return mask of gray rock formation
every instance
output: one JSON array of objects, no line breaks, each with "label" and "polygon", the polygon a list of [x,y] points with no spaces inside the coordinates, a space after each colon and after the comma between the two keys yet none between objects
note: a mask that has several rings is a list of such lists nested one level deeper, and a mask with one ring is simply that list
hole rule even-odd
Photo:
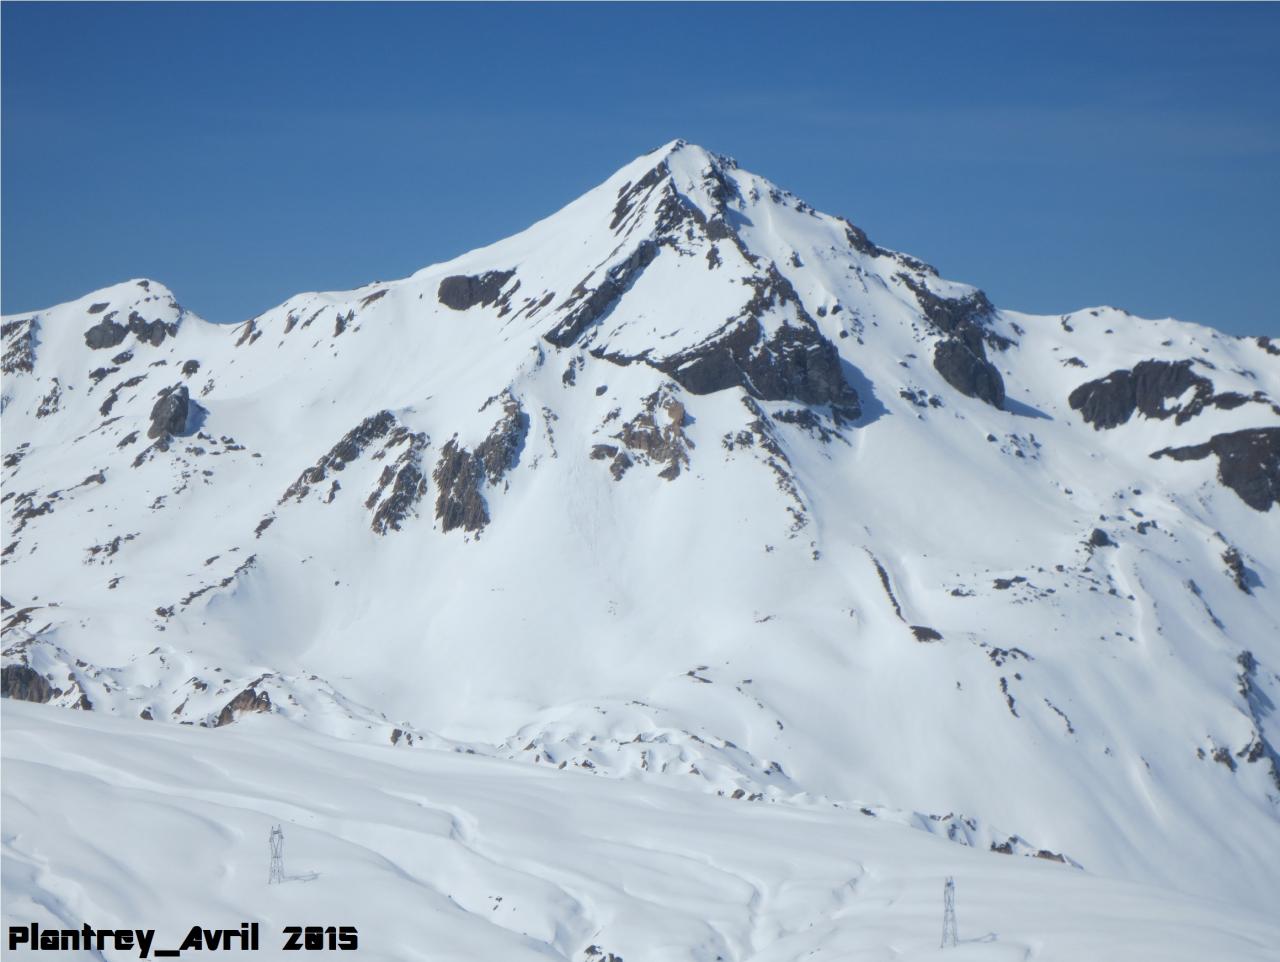
[{"label": "gray rock formation", "polygon": [[439,285],[438,298],[441,304],[457,311],[464,311],[478,305],[487,306],[497,302],[505,285],[515,274],[514,269],[505,271],[490,271],[480,275],[455,275],[444,278]]},{"label": "gray rock formation", "polygon": [[1218,458],[1218,480],[1232,490],[1249,506],[1259,511],[1268,511],[1272,504],[1280,504],[1280,428],[1258,428],[1214,435],[1208,442],[1176,448],[1168,447],[1151,454],[1153,460],[1168,456],[1177,461],[1200,460],[1212,454]]},{"label": "gray rock formation", "polygon": [[148,437],[154,440],[160,440],[184,434],[190,410],[190,400],[187,386],[179,384],[161,391],[152,409],[150,417],[151,423],[148,429]]}]

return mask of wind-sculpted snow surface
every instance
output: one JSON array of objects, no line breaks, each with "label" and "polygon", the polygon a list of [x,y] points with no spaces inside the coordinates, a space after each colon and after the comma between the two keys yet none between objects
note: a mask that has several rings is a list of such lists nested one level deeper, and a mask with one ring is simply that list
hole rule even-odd
[{"label": "wind-sculpted snow surface", "polygon": [[[847,808],[747,805],[703,795],[560,773],[465,755],[338,743],[263,717],[213,732],[4,704],[4,924],[53,928],[155,928],[154,948],[176,948],[193,926],[237,928],[243,920],[259,922],[261,957],[282,958],[286,925],[353,926],[359,944],[352,957],[368,960],[622,960],[820,962],[855,958],[1161,962],[1274,961],[1280,932],[1273,914],[1091,875],[1047,859],[1013,859],[967,850]],[[939,952],[942,883],[955,877],[959,948]],[[267,886],[269,830],[283,826],[283,883]],[[137,951],[116,950],[107,959],[138,958]]]},{"label": "wind-sculpted snow surface", "polygon": [[1063,859],[1053,871],[1123,878],[1265,909],[1279,879],[1280,469],[1280,354],[1273,344],[1102,307],[1048,318],[999,309],[984,295],[701,148],[674,141],[520,234],[406,278],[351,291],[303,294],[233,328],[201,321],[154,280],[129,281],[46,310],[3,319],[3,693],[54,716],[59,708],[126,717],[211,745],[241,728],[307,738],[281,722],[414,757],[441,750],[551,770],[576,794],[596,775],[710,796],[686,804],[861,812],[981,851],[984,863]]}]

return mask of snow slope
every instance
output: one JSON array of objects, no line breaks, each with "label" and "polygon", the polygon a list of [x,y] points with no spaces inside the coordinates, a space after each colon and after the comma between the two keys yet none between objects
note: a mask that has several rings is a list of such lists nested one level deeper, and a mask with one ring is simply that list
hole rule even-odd
[{"label": "snow slope", "polygon": [[5,695],[131,718],[219,728],[265,712],[310,731],[411,753],[442,748],[780,806],[874,814],[983,851],[983,863],[1044,853],[1088,873],[1268,910],[1280,853],[1280,774],[1274,706],[1280,697],[1280,347],[1171,320],[1142,320],[1110,307],[1045,318],[996,309],[985,297],[703,149],[676,141],[629,164],[602,185],[523,233],[406,278],[346,292],[302,294],[233,329],[200,320],[157,281],[133,280],[35,314],[3,319]]},{"label": "snow slope", "polygon": [[[155,927],[157,947],[177,947],[191,926],[237,928],[242,921],[261,921],[261,958],[279,958],[286,925],[352,925],[358,929],[358,959],[659,960],[964,960],[1275,960],[1280,933],[1275,917],[1213,900],[1192,900],[1131,883],[1102,879],[1050,862],[995,857],[853,812],[740,804],[707,795],[549,771],[507,761],[335,741],[267,717],[215,732],[66,713],[4,703],[4,919],[49,927]],[[959,946],[940,951],[943,877],[956,878]],[[284,829],[284,884],[267,886],[267,832],[277,823]],[[137,950],[104,953],[107,959],[138,958]]]}]

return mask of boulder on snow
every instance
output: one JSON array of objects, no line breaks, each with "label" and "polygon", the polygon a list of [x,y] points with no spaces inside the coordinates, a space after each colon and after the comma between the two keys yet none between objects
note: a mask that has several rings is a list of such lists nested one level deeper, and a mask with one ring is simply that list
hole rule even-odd
[{"label": "boulder on snow", "polygon": [[455,275],[444,278],[438,287],[438,298],[441,304],[453,310],[464,311],[478,305],[487,306],[496,302],[499,298],[502,289],[514,274],[514,270],[506,271],[490,271],[480,275]]},{"label": "boulder on snow", "polygon": [[1109,547],[1116,547],[1116,544],[1105,531],[1099,528],[1092,529],[1088,544],[1093,548]]},{"label": "boulder on snow", "polygon": [[190,409],[190,401],[188,389],[185,385],[176,385],[161,392],[151,412],[151,424],[148,430],[148,438],[160,439],[184,433]]},{"label": "boulder on snow", "polygon": [[124,341],[129,331],[127,327],[113,322],[114,311],[85,331],[84,338],[86,345],[91,349],[95,350],[111,348],[117,346]]},{"label": "boulder on snow", "polygon": [[235,721],[237,715],[248,712],[257,713],[264,713],[272,711],[272,703],[267,692],[257,693],[251,685],[237,695],[223,707],[213,724],[213,727],[222,727]]}]

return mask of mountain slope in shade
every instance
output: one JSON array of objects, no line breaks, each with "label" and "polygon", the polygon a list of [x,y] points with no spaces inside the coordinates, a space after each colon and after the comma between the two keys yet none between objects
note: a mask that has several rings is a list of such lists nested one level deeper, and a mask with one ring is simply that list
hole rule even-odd
[{"label": "mountain slope in shade", "polygon": [[591,192],[520,234],[406,278],[347,292],[302,294],[233,329],[201,321],[157,281],[133,280],[48,310],[3,319],[5,693],[12,697],[180,724],[219,726],[266,712],[348,739],[472,752],[766,802],[860,809],[977,847],[1263,907],[1274,884],[1280,777],[1275,706],[1280,697],[1280,347],[1171,320],[1142,320],[1110,307],[1045,318],[1009,311],[720,157],[678,140],[633,162]]}]

